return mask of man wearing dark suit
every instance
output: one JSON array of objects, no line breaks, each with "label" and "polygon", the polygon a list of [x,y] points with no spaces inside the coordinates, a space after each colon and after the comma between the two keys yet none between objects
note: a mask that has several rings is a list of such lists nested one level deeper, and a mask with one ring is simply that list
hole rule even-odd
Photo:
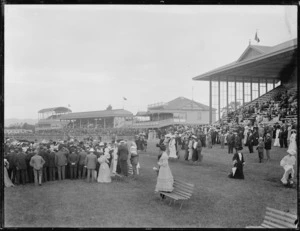
[{"label": "man wearing dark suit", "polygon": [[34,183],[34,174],[33,169],[30,165],[30,161],[31,159],[34,155],[34,153],[32,149],[28,149],[27,151],[26,158],[27,167],[28,179],[29,183]]},{"label": "man wearing dark suit", "polygon": [[17,180],[16,173],[17,172],[16,169],[16,162],[17,154],[17,150],[11,149],[9,154],[7,156],[7,160],[9,163],[9,167],[8,171],[9,177],[10,177],[13,184],[19,183],[15,180]]},{"label": "man wearing dark suit", "polygon": [[89,154],[86,156],[85,161],[85,165],[87,169],[87,182],[89,182],[91,177],[91,181],[94,182],[95,179],[94,174],[96,167],[97,160],[97,156],[94,153],[95,150],[92,147],[89,151]]},{"label": "man wearing dark suit", "polygon": [[49,164],[48,163],[49,173],[49,181],[52,181],[56,179],[55,173],[56,173],[55,157],[55,152],[54,150],[49,152],[48,151],[48,156],[47,156]]},{"label": "man wearing dark suit", "polygon": [[68,161],[70,170],[70,179],[72,180],[77,178],[77,166],[79,158],[78,159],[78,154],[77,154],[75,149],[72,149],[71,152],[68,157]]},{"label": "man wearing dark suit", "polygon": [[232,131],[230,131],[227,137],[228,150],[228,154],[233,153],[234,142],[235,138],[233,134],[232,135]]},{"label": "man wearing dark suit", "polygon": [[80,149],[79,152],[78,170],[78,178],[80,179],[84,179],[86,175],[85,159],[86,159],[87,154],[84,149]]},{"label": "man wearing dark suit", "polygon": [[64,151],[62,146],[59,146],[59,150],[55,155],[55,164],[57,168],[58,174],[58,180],[64,180],[65,178],[65,166],[67,165],[67,161],[66,152]]},{"label": "man wearing dark suit", "polygon": [[17,155],[16,161],[17,177],[17,182],[21,184],[20,177],[24,186],[26,182],[26,175],[27,167],[26,158],[26,154],[20,149]]},{"label": "man wearing dark suit", "polygon": [[43,171],[42,176],[42,182],[47,182],[48,178],[48,174],[47,174],[49,166],[48,153],[47,153],[48,151],[46,147],[42,147],[42,148],[39,153],[39,155],[43,158],[45,162],[43,166],[43,170],[41,171]]},{"label": "man wearing dark suit", "polygon": [[128,155],[129,153],[127,145],[125,141],[121,141],[119,146],[118,149],[117,156],[118,154],[118,161],[120,166],[121,172],[122,175],[127,176],[128,176],[128,162],[127,164],[128,159]]},{"label": "man wearing dark suit", "polygon": [[250,129],[249,134],[247,140],[249,151],[251,153],[253,153],[253,144],[254,140],[253,135],[251,130]]},{"label": "man wearing dark suit", "polygon": [[288,146],[287,138],[288,136],[288,131],[286,127],[284,126],[282,134],[282,137],[283,143],[286,149]]}]

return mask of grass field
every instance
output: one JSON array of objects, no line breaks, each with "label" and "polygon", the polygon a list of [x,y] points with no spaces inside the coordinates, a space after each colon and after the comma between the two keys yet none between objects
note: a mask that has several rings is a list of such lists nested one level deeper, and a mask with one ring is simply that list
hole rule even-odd
[{"label": "grass field", "polygon": [[284,188],[280,181],[284,170],[279,166],[280,159],[286,154],[286,149],[272,147],[271,156],[271,162],[258,164],[257,152],[250,154],[244,147],[244,154],[246,163],[244,168],[245,180],[230,179],[227,176],[231,168],[231,161],[232,155],[227,154],[227,149],[221,149],[219,145],[211,149],[203,148],[203,162],[199,165],[194,165],[183,160],[183,151],[180,160],[169,161],[170,167],[174,176],[195,184],[195,190],[191,199],[179,211],[179,204],[169,206],[168,201],[161,201],[159,195],[154,193],[156,181],[156,174],[152,169],[157,163],[157,157],[158,151],[154,143],[149,142],[147,153],[140,154],[140,175],[136,180],[128,179],[121,181],[114,181],[109,184],[87,183],[83,180],[71,180],[48,182],[39,187],[29,184],[12,188],[5,188],[5,227],[188,227],[211,228],[243,228],[248,225],[259,225],[263,219],[266,206],[296,213],[297,201],[297,188]]}]

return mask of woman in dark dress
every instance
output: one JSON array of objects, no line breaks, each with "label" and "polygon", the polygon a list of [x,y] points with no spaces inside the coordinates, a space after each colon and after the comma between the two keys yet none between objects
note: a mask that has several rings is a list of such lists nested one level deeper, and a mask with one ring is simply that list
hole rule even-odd
[{"label": "woman in dark dress", "polygon": [[244,179],[243,168],[243,167],[245,163],[243,154],[240,151],[240,150],[236,153],[235,153],[232,160],[233,160],[233,171],[235,168],[235,172],[232,171],[229,175],[230,178],[240,179]]}]

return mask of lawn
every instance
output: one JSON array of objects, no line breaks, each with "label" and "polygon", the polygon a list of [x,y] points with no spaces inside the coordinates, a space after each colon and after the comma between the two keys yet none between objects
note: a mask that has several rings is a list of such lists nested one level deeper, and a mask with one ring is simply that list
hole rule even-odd
[{"label": "lawn", "polygon": [[231,168],[231,154],[227,154],[227,149],[221,149],[219,145],[209,149],[203,148],[203,162],[198,166],[184,161],[182,151],[180,160],[173,160],[169,162],[171,170],[174,176],[195,184],[195,190],[191,199],[179,211],[179,204],[169,206],[169,201],[161,201],[159,196],[154,191],[156,180],[156,174],[152,169],[157,163],[158,150],[153,143],[149,142],[147,153],[140,154],[140,175],[136,180],[130,179],[115,181],[109,184],[87,183],[83,180],[71,180],[47,182],[40,187],[36,187],[32,184],[10,188],[5,188],[4,194],[5,227],[188,227],[211,228],[243,228],[248,225],[259,225],[263,219],[266,206],[286,211],[289,210],[296,214],[297,202],[297,188],[284,188],[280,181],[284,170],[279,166],[280,159],[286,154],[286,149],[272,147],[271,162],[265,163],[258,163],[257,153],[250,154],[244,147],[244,152],[246,163],[244,170],[245,180],[230,179],[227,176]]}]

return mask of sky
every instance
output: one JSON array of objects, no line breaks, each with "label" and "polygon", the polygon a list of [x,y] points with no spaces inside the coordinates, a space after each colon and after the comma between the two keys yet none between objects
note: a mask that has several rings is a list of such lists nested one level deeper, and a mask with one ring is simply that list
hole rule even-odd
[{"label": "sky", "polygon": [[[74,112],[105,110],[109,104],[115,109],[123,108],[134,113],[147,110],[147,105],[159,102],[167,102],[182,96],[209,105],[209,83],[204,81],[195,81],[191,78],[238,59],[250,42],[256,45],[273,46],[297,37],[297,6],[251,6],[155,5],[5,5],[5,108],[5,118],[37,119],[39,109],[70,105],[70,109]],[[256,31],[260,40],[259,45],[254,39]]]}]

